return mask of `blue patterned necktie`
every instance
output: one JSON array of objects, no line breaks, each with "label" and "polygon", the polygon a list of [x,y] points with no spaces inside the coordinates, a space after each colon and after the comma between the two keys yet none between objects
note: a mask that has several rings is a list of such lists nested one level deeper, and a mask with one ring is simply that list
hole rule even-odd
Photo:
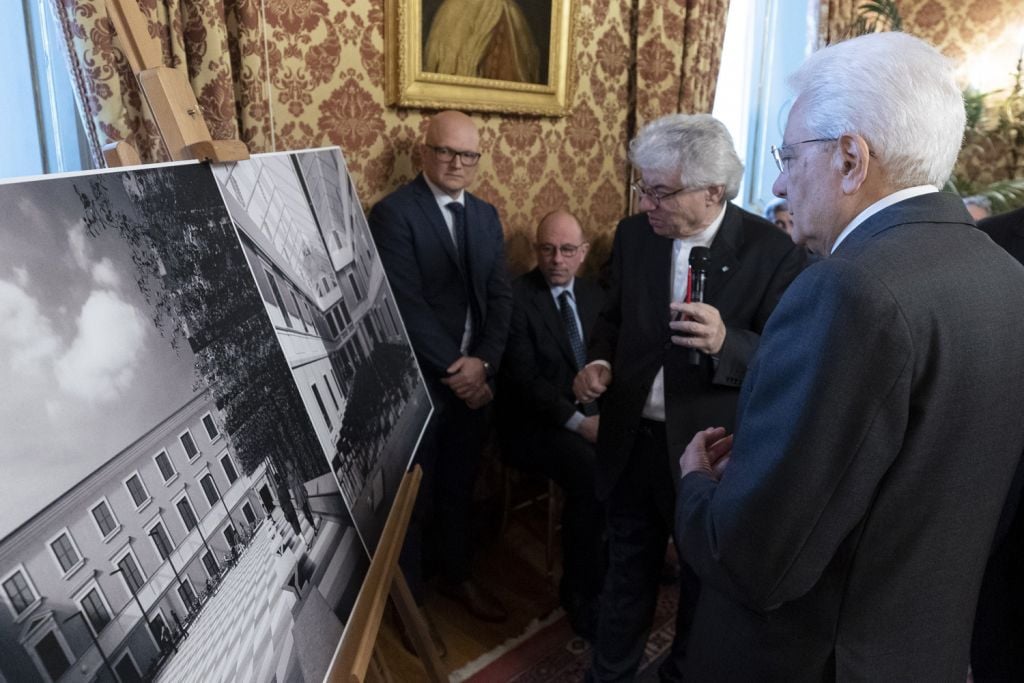
[{"label": "blue patterned necktie", "polygon": [[[569,340],[575,359],[577,370],[582,369],[586,363],[586,352],[575,315],[570,304],[571,294],[569,290],[564,290],[558,297],[560,314],[567,331]],[[580,410],[586,416],[596,415],[598,411],[596,403],[582,404]]]}]

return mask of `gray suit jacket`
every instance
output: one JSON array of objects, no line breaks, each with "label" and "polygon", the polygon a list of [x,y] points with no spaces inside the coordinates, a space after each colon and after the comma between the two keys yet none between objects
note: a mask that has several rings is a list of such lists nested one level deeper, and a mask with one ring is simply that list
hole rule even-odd
[{"label": "gray suit jacket", "polygon": [[903,201],[872,216],[844,241],[833,256],[808,268],[789,288],[766,327],[742,391],[732,460],[720,483],[695,473],[682,478],[676,522],[682,554],[704,581],[687,657],[693,680],[819,681],[824,680],[963,681],[977,593],[998,516],[1024,443],[1024,315],[1024,271],[973,226],[958,196],[932,193]]}]

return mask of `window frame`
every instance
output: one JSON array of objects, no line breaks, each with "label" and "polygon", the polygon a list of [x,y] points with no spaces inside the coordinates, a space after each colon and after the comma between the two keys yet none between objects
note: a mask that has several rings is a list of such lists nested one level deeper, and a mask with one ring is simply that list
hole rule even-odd
[{"label": "window frame", "polygon": [[[172,537],[169,532],[166,524],[159,514],[152,521],[143,527],[144,532],[149,539],[151,544],[154,549],[162,565],[177,548]],[[163,554],[151,532],[157,525],[161,527],[170,547],[170,549],[166,557]]]},{"label": "window frame", "polygon": [[[165,487],[173,483],[179,477],[179,473],[174,465],[169,452],[166,448],[161,448],[156,454],[151,457],[161,477],[162,482]],[[160,466],[159,459],[161,455],[166,456],[166,460],[171,472],[169,477],[165,476],[163,470]]]},{"label": "window frame", "polygon": [[[192,503],[187,490],[183,490],[179,495],[175,496],[172,500],[172,504],[186,532],[186,536],[199,527],[201,523],[201,519],[197,513],[195,507]],[[184,518],[178,505],[181,500],[186,500],[196,523],[193,528],[190,529]]]},{"label": "window frame", "polygon": [[[85,559],[68,527],[64,527],[46,541],[46,546],[57,567],[58,571],[64,580],[68,580],[73,575],[85,564]],[[66,569],[62,566],[60,559],[52,545],[62,536],[66,535],[72,548],[77,555],[77,559],[71,566]]]},{"label": "window frame", "polygon": [[77,659],[59,626],[51,614],[33,630],[30,636],[21,641],[22,646],[42,676],[42,680],[57,683],[50,675],[38,653],[36,647],[47,635],[52,633],[63,652],[69,664],[68,669],[62,674],[61,679],[70,671],[74,669],[74,665]]},{"label": "window frame", "polygon": [[[140,561],[133,548],[128,545],[112,557],[111,561],[114,568],[121,570],[116,573],[120,577],[125,588],[128,591],[130,599],[140,591],[148,582],[148,577]],[[120,569],[119,563],[126,557],[131,557],[135,564],[136,569],[141,577],[141,583],[138,589],[134,590],[129,585],[123,570]]]},{"label": "window frame", "polygon": [[[127,477],[122,480],[122,484],[129,495],[129,499],[135,507],[136,512],[140,511],[149,505],[153,499],[143,478],[140,471],[136,469]],[[131,490],[127,483],[133,478],[138,478],[143,491],[147,497],[141,503],[137,503]]]},{"label": "window frame", "polygon": [[[200,420],[211,443],[216,441],[221,438],[222,434],[219,426],[211,411],[206,411]],[[209,428],[206,423],[208,417],[216,433],[210,436]]]},{"label": "window frame", "polygon": [[[97,580],[93,578],[88,581],[73,594],[72,600],[78,607],[88,627],[94,636],[98,638],[105,628],[116,620],[116,615]],[[108,614],[109,620],[99,631],[96,630],[83,606],[82,602],[92,590],[95,590]]]},{"label": "window frame", "polygon": [[[92,506],[88,508],[89,515],[95,526],[103,543],[107,543],[123,528],[106,496],[101,496]],[[94,511],[101,506],[105,506],[110,516],[114,523],[114,527],[110,532],[105,535],[96,516]]]},{"label": "window frame", "polygon": [[[231,455],[229,451],[225,451],[218,459],[219,464],[227,479],[229,488],[235,484],[241,477],[239,473],[237,465]],[[224,460],[227,459],[231,466],[231,468],[235,475],[233,480],[224,466]]]},{"label": "window frame", "polygon": [[[185,428],[182,432],[178,434],[178,442],[182,447],[188,462],[193,463],[202,455],[202,451],[199,447],[189,428]],[[193,447],[195,450],[195,456],[190,456],[189,454],[183,438],[186,434],[191,442]]]},{"label": "window frame", "polygon": [[[0,592],[5,603],[12,614],[15,623],[20,623],[28,617],[43,601],[42,597],[36,588],[28,572],[23,563],[17,563],[13,568],[0,578]],[[26,606],[20,614],[17,612],[11,599],[3,585],[20,572],[33,596],[34,600]]]}]

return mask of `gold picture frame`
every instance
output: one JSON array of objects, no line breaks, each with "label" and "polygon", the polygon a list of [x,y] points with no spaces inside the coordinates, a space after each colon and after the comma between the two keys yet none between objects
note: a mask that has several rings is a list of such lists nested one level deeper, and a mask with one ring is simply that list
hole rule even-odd
[{"label": "gold picture frame", "polygon": [[[386,90],[389,104],[405,107],[475,111],[564,117],[569,113],[574,89],[571,50],[571,38],[574,15],[573,0],[385,0]],[[434,71],[424,70],[426,61]]]}]

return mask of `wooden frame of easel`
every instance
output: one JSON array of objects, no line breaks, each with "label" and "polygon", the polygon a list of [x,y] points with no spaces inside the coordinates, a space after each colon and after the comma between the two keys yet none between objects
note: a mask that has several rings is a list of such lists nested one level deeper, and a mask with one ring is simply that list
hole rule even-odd
[{"label": "wooden frame of easel", "polygon": [[[391,598],[431,681],[437,683],[447,682],[447,676],[431,640],[426,623],[397,564],[423,473],[417,465],[403,477],[364,582],[360,590],[342,638],[336,649],[325,680],[340,683],[393,681],[385,662],[374,654],[374,650],[387,597]],[[107,10],[122,49],[138,79],[171,160],[193,159],[202,161],[227,162],[248,159],[249,151],[241,140],[213,140],[205,123],[196,97],[184,74],[163,64],[159,42],[148,35],[146,21],[136,0],[106,0]],[[141,164],[140,157],[132,146],[122,141],[105,146],[103,152],[108,168]]]}]

